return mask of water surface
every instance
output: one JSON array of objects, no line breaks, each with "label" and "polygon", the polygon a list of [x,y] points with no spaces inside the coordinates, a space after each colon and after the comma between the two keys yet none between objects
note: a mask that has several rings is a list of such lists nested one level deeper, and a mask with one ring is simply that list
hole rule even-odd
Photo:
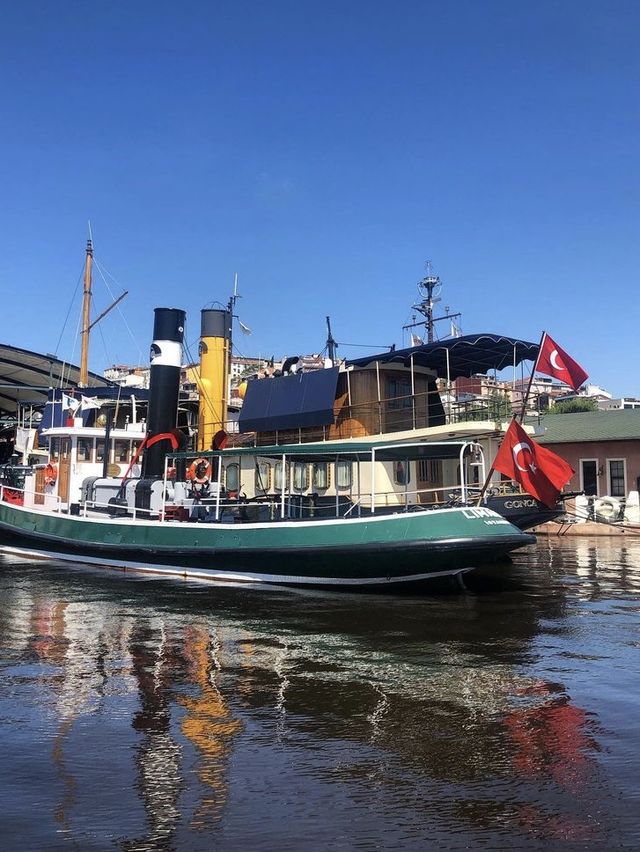
[{"label": "water surface", "polygon": [[470,581],[468,592],[428,597],[358,595],[204,585],[131,577],[108,571],[0,557],[0,804],[0,833],[4,850],[417,849],[635,849],[640,847],[638,760],[640,756],[640,540],[552,540],[515,554],[512,566]]}]

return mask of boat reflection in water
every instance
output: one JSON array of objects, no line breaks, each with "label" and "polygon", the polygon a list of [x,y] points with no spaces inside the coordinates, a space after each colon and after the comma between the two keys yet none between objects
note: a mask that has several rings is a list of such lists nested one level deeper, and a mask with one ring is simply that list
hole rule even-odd
[{"label": "boat reflection in water", "polygon": [[639,839],[632,815],[639,678],[630,662],[634,652],[628,628],[640,594],[640,552],[630,545],[619,555],[613,545],[548,543],[519,558],[511,576],[478,586],[473,593],[435,598],[349,596],[280,590],[267,594],[246,588],[182,586],[164,581],[120,579],[111,574],[3,559],[0,583],[4,606],[0,616],[2,745],[6,767],[1,786],[5,810],[3,833],[9,847],[54,848],[62,839],[83,848],[166,849],[331,847],[411,845],[422,848],[580,848],[587,842],[602,848]]}]

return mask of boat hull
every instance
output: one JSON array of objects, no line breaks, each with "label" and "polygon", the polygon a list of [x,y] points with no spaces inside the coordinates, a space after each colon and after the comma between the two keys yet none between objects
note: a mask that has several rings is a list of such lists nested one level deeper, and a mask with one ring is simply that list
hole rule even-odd
[{"label": "boat hull", "polygon": [[396,585],[426,581],[432,578],[454,575],[505,557],[510,551],[535,541],[534,537],[522,533],[487,509],[455,509],[364,518],[249,524],[226,524],[135,521],[128,519],[95,519],[39,512],[0,503],[0,549],[17,550],[36,556],[142,571],[205,579],[309,585],[360,586]]},{"label": "boat hull", "polygon": [[512,524],[522,530],[530,529],[541,524],[561,517],[566,511],[563,503],[559,503],[551,509],[531,496],[524,494],[512,494],[510,495],[490,495],[486,501],[486,506],[501,515]]}]

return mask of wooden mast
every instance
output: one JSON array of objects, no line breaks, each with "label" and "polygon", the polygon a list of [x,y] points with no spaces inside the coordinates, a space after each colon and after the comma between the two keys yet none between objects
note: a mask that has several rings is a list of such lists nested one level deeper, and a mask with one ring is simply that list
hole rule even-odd
[{"label": "wooden mast", "polygon": [[84,275],[83,303],[82,320],[81,345],[81,356],[79,386],[83,387],[87,387],[88,383],[88,361],[90,320],[93,251],[92,240],[88,238],[87,242]]}]

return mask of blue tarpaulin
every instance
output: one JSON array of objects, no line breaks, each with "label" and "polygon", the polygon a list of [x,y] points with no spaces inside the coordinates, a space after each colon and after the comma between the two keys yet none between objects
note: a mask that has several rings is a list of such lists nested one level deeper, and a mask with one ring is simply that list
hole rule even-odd
[{"label": "blue tarpaulin", "polygon": [[239,421],[240,432],[261,431],[270,431],[332,424],[334,420],[334,405],[339,367],[325,369],[272,378],[249,381]]}]

